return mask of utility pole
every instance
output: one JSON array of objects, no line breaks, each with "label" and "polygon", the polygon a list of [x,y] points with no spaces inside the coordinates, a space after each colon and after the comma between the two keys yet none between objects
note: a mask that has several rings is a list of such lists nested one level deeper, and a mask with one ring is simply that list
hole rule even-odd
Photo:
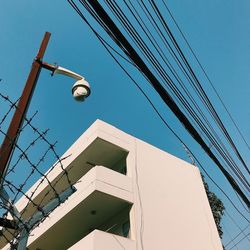
[{"label": "utility pole", "polygon": [[3,183],[8,166],[15,148],[15,144],[18,138],[19,131],[21,128],[32,97],[39,75],[41,71],[42,65],[41,66],[42,59],[44,55],[51,35],[49,32],[46,32],[43,39],[36,57],[34,60],[27,80],[21,96],[10,124],[2,144],[0,150],[0,190]]}]

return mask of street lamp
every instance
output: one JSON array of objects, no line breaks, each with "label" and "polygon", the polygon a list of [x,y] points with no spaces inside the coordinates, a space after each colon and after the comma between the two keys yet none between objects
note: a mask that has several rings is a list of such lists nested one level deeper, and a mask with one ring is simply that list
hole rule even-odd
[{"label": "street lamp", "polygon": [[[52,75],[57,74],[65,75],[76,80],[72,88],[72,94],[76,101],[84,101],[90,94],[90,85],[84,78],[84,77],[74,72],[59,66],[46,63],[42,61],[51,34],[46,31],[39,50],[34,60],[27,80],[21,96],[18,103],[14,114],[0,149],[0,199],[15,219],[12,221],[5,218],[0,218],[0,226],[12,229],[16,229],[19,227],[16,221],[22,217],[12,202],[8,194],[4,189],[3,185],[7,170],[12,157],[19,134],[21,128],[30,103],[42,68],[44,68],[52,72]],[[26,236],[21,238],[19,249],[26,249],[27,237],[28,233],[25,227],[21,232],[21,236]],[[53,200],[43,208],[49,213],[49,212],[58,205],[58,201]],[[44,215],[39,210],[31,220],[34,224]],[[62,199],[66,199],[72,192],[72,187],[61,194]]]},{"label": "street lamp", "polygon": [[51,34],[48,32],[46,32],[43,39],[38,52],[32,64],[32,67],[16,109],[8,129],[0,149],[0,194],[1,192],[3,183],[9,163],[13,154],[16,142],[18,138],[19,131],[21,128],[26,114],[39,77],[42,68],[49,70],[54,74],[62,74],[70,77],[75,79],[76,81],[72,88],[72,94],[76,101],[84,101],[90,94],[90,87],[89,83],[85,80],[83,76],[69,70],[56,65],[48,64],[42,60],[46,50],[47,45],[49,41]]},{"label": "street lamp", "polygon": [[84,79],[84,77],[74,72],[62,67],[55,65],[49,64],[45,62],[39,62],[42,68],[44,68],[50,70],[52,73],[52,75],[56,74],[60,74],[68,76],[77,80],[72,87],[72,94],[75,99],[75,100],[83,102],[90,94],[90,86],[88,82]]}]

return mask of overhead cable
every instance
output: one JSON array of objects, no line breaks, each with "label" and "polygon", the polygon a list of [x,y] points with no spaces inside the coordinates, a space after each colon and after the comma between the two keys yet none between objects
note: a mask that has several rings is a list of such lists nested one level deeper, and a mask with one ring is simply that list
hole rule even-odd
[{"label": "overhead cable", "polygon": [[136,65],[140,68],[143,73],[150,81],[152,85],[161,97],[162,99],[169,107],[193,137],[202,147],[210,157],[217,165],[223,173],[228,180],[232,186],[244,201],[249,208],[249,200],[229,173],[225,169],[221,164],[209,147],[204,141],[197,131],[184,114],[178,107],[175,102],[166,90],[160,83],[130,44],[123,35],[105,11],[97,1],[87,1],[89,5],[95,12],[98,17],[109,31],[109,34],[112,34],[113,39],[123,50]]}]

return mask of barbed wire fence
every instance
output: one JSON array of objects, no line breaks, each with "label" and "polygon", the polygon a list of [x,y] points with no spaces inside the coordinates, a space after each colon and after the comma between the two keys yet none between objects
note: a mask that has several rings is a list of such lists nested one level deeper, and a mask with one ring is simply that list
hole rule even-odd
[{"label": "barbed wire fence", "polygon": [[[34,125],[37,111],[29,118],[25,117],[23,125],[18,134],[19,140],[11,139],[15,144],[15,151],[9,164],[6,174],[2,177],[0,189],[0,249],[26,249],[28,238],[32,231],[36,227],[49,216],[52,211],[66,200],[75,190],[73,184],[70,179],[69,172],[63,165],[64,158],[60,158],[55,149],[57,142],[51,143],[48,138],[48,129],[42,131]],[[0,139],[6,136],[6,128],[13,112],[19,109],[17,105],[18,101],[13,101],[6,95],[0,93]],[[56,178],[52,180],[49,175],[55,168],[59,168],[61,174]],[[47,168],[55,161],[51,168]],[[64,185],[60,185],[63,181]]]}]

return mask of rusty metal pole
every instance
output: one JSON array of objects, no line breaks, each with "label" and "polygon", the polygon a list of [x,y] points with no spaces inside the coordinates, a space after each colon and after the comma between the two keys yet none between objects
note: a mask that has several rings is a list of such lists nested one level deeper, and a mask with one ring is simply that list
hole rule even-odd
[{"label": "rusty metal pole", "polygon": [[10,161],[15,148],[15,144],[18,138],[18,133],[21,128],[31,100],[42,66],[41,63],[47,47],[51,34],[48,32],[46,32],[43,39],[36,57],[33,62],[30,73],[27,80],[15,112],[12,119],[7,132],[0,149],[0,188],[2,184]]}]

